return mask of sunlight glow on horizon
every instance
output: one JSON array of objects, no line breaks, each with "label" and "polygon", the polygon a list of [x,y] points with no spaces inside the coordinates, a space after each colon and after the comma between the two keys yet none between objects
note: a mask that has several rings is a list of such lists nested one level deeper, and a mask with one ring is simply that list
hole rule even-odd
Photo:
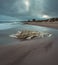
[{"label": "sunlight glow on horizon", "polygon": [[43,15],[42,18],[49,18],[51,17],[47,15]]}]

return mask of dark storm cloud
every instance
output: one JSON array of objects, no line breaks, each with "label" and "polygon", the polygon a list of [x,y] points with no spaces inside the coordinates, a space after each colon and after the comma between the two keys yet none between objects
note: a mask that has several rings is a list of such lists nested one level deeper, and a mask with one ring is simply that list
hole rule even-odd
[{"label": "dark storm cloud", "polygon": [[20,0],[0,0],[0,13],[3,14],[14,16],[14,15],[18,15],[25,9],[23,8],[22,7],[22,3],[23,5],[22,0],[18,1]]},{"label": "dark storm cloud", "polygon": [[[52,17],[58,17],[58,0],[0,0],[0,14],[3,15],[11,16],[19,18],[24,18],[22,19],[27,18],[33,18],[31,17],[37,18],[35,17],[39,18],[44,15],[48,15]],[[25,3],[25,1],[29,1],[29,9],[27,8],[28,4],[28,2]],[[27,5],[27,6],[26,7],[26,5]],[[28,10],[27,11],[27,9],[28,9]]]}]

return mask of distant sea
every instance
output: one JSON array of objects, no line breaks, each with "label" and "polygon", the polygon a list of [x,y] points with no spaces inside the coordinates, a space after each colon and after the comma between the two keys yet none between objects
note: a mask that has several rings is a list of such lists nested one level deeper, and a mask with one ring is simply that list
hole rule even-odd
[{"label": "distant sea", "polygon": [[0,21],[0,30],[4,30],[17,27],[19,25],[24,24],[22,22],[18,22],[8,21]]}]

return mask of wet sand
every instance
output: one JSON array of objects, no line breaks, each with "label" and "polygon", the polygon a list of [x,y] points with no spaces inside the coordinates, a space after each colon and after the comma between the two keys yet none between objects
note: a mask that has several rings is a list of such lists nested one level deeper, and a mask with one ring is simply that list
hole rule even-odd
[{"label": "wet sand", "polygon": [[[45,38],[47,39],[33,40],[29,41],[21,42],[21,44],[12,45],[6,46],[0,46],[0,65],[58,65],[58,41],[53,40],[55,41],[51,40],[53,39],[49,39]],[[15,41],[14,43],[16,43]]]},{"label": "wet sand", "polygon": [[[13,42],[17,42],[17,40],[20,44],[20,40],[13,38],[9,37],[9,35],[14,34],[19,30],[16,28],[10,28],[12,29],[0,30],[0,45],[8,45],[15,44]],[[22,41],[21,40],[21,42],[22,42]],[[18,43],[16,43],[16,44],[17,44]]]}]

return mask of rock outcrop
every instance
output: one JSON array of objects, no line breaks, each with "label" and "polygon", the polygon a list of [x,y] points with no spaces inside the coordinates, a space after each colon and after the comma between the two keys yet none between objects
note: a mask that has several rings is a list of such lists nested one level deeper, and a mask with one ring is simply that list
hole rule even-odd
[{"label": "rock outcrop", "polygon": [[26,31],[19,31],[15,34],[10,35],[10,37],[13,37],[19,39],[32,39],[38,37],[38,38],[51,37],[53,35],[51,34],[42,32],[32,31],[24,30]]}]

